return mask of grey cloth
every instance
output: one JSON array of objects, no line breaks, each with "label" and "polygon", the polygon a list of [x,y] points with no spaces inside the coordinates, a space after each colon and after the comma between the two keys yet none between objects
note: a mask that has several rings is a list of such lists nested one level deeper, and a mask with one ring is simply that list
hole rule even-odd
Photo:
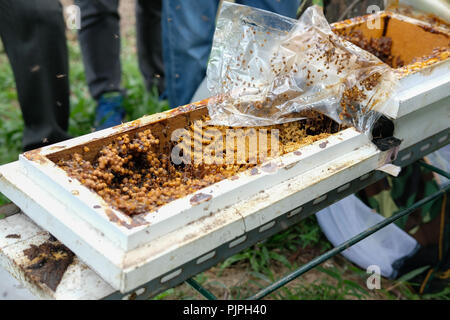
[{"label": "grey cloth", "polygon": [[[99,99],[104,92],[123,91],[121,84],[120,39],[120,17],[118,12],[119,0],[76,0],[75,4],[80,7],[81,15],[81,29],[79,33],[79,40],[82,51],[86,77],[90,92],[95,99]],[[137,40],[139,66],[144,78],[147,89],[150,90],[155,84],[160,92],[164,91],[164,72],[161,49],[161,0],[140,0],[136,2]]]},{"label": "grey cloth", "polygon": [[71,138],[66,132],[68,127],[69,107],[68,55],[65,34],[65,25],[62,12],[62,8],[58,0],[0,0],[0,34],[14,74],[19,101],[25,124],[23,139],[23,150],[29,150]]},{"label": "grey cloth", "polygon": [[[394,224],[390,224],[363,240],[343,251],[342,255],[362,268],[366,269],[370,266],[376,265],[380,270],[382,276],[390,278],[396,278],[400,267],[405,258],[412,256],[419,249],[419,245],[416,240],[407,233]],[[335,246],[339,245],[352,237],[382,221],[384,217],[373,211],[354,195],[350,195],[336,203],[327,207],[316,213],[317,220],[322,230],[330,242]]]}]

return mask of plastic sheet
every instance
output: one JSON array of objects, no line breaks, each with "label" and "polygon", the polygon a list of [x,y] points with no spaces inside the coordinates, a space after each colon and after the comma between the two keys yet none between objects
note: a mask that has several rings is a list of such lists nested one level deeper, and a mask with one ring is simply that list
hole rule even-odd
[{"label": "plastic sheet", "polygon": [[333,33],[320,8],[315,6],[308,8],[298,21],[262,10],[236,4],[224,2],[218,18],[207,74],[208,88],[213,96],[208,106],[212,124],[230,126],[262,126],[283,123],[308,117],[310,110],[318,111],[330,117],[339,123],[356,127],[360,131],[368,132],[385,107],[387,99],[396,86],[397,80],[393,70],[373,55],[342,39]]}]

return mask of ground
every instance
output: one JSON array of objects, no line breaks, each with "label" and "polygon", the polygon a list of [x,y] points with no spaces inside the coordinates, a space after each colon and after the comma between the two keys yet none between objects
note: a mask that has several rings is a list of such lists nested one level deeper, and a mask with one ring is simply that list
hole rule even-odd
[{"label": "ground", "polygon": [[[290,272],[332,247],[322,233],[314,217],[310,217],[299,224],[226,260],[207,271],[197,275],[195,279],[221,299],[233,299],[244,298],[254,293],[260,288]],[[338,255],[314,269],[267,297],[267,299],[408,299],[431,298],[449,298],[449,290],[438,294],[421,297],[413,293],[408,284],[408,276],[396,282],[383,279],[380,290],[370,291],[366,285],[367,273]],[[135,43],[134,16],[134,1],[121,1],[122,50],[123,84],[128,91],[128,96],[126,101],[127,119],[132,120],[144,115],[162,111],[167,108],[167,103],[159,101],[155,92],[146,92],[137,64]],[[16,160],[21,150],[21,142],[23,126],[13,76],[6,56],[0,45],[0,165]],[[85,81],[79,46],[74,31],[67,31],[70,55],[71,110],[70,125],[70,133],[75,136],[85,134],[91,131],[92,127],[95,104],[89,95]],[[199,294],[184,283],[159,295],[155,299],[177,299],[202,298]],[[0,204],[9,201],[0,194]],[[67,6],[72,0],[61,0]]]}]

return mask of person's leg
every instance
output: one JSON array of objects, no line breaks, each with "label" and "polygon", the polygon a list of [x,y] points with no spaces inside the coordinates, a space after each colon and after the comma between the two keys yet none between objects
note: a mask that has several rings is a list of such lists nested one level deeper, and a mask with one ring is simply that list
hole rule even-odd
[{"label": "person's leg", "polygon": [[206,74],[207,62],[210,53],[215,24],[215,19],[219,2],[215,0],[163,0],[163,7],[162,23],[163,41],[163,57],[165,69],[166,86],[170,107],[176,107],[188,103]]},{"label": "person's leg", "polygon": [[87,81],[91,95],[98,103],[94,125],[97,131],[103,129],[120,124],[125,115],[125,111],[123,107],[123,91],[121,87],[120,39],[120,17],[118,11],[119,0],[75,0],[75,4],[80,7],[81,15],[81,29],[79,32],[79,40],[82,51],[83,59]]},{"label": "person's leg", "polygon": [[250,6],[269,11],[282,15],[293,18],[295,18],[297,10],[300,4],[300,0],[238,0],[237,3]]},{"label": "person's leg", "polygon": [[82,53],[86,77],[90,92],[94,99],[99,99],[103,93],[115,91],[121,91],[121,74],[120,51],[120,18],[118,12],[119,0],[75,0],[75,4],[80,7],[81,15],[81,28],[79,32],[79,41]]},{"label": "person's leg", "polygon": [[140,69],[144,79],[147,90],[151,90],[156,85],[160,95],[164,90],[165,85],[164,80],[164,68],[162,56],[161,27],[161,20],[162,0],[154,0],[150,1],[146,0],[138,0],[136,4],[136,19],[137,39],[138,57]]},{"label": "person's leg", "polygon": [[0,0],[0,34],[14,73],[19,101],[23,115],[25,126],[23,141],[23,147],[25,151],[71,138],[66,132],[68,127],[69,107],[68,56],[65,34],[65,25],[62,12],[62,8],[58,0]]}]

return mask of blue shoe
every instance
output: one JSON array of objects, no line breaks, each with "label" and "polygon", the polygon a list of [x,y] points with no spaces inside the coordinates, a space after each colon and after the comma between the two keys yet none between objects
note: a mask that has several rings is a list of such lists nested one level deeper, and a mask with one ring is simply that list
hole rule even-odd
[{"label": "blue shoe", "polygon": [[108,93],[102,95],[98,101],[98,105],[96,111],[96,116],[94,125],[97,131],[101,130],[121,124],[125,116],[125,111],[123,107],[123,95],[119,93]]}]

